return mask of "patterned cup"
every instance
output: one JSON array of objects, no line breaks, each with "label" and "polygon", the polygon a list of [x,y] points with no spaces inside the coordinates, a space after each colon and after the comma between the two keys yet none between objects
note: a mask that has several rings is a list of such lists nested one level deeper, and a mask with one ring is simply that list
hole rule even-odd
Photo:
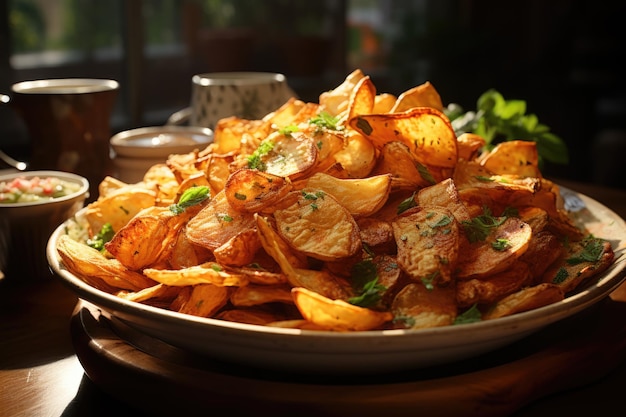
[{"label": "patterned cup", "polygon": [[191,106],[177,112],[170,116],[168,124],[173,125],[188,124],[192,126],[205,127],[214,129],[220,119],[233,116],[251,120],[260,119],[279,108],[292,97],[297,96],[289,86],[286,78],[283,74],[263,72],[220,72],[194,75],[192,79],[192,91]]}]

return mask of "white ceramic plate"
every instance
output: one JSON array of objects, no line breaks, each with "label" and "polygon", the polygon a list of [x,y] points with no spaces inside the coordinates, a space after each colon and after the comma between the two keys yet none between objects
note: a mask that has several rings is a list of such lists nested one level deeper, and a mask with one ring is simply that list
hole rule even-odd
[{"label": "white ceramic plate", "polygon": [[213,131],[208,128],[189,126],[156,126],[152,127],[144,127],[121,132],[113,136],[110,140],[110,144],[116,154],[122,157],[135,158],[161,158],[164,160],[169,154],[182,154],[191,152],[195,149],[204,149],[213,139]]},{"label": "white ceramic plate", "polygon": [[114,324],[118,320],[144,333],[179,347],[217,359],[265,369],[308,374],[371,374],[423,368],[458,361],[485,353],[515,342],[548,325],[580,312],[607,296],[626,278],[626,224],[617,214],[596,201],[585,196],[568,192],[586,207],[572,214],[576,221],[586,226],[593,235],[610,240],[616,252],[616,261],[607,271],[586,284],[584,288],[560,302],[516,315],[477,323],[418,330],[395,330],[343,333],[273,328],[190,316],[128,301],[93,288],[68,272],[59,261],[55,250],[57,238],[65,231],[60,226],[51,237],[47,249],[48,260],[55,273],[81,298],[101,308]]}]

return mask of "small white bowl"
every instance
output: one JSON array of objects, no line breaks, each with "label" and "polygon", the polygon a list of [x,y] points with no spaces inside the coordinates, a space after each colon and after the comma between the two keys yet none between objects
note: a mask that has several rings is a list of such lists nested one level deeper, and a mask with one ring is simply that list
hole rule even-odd
[{"label": "small white bowl", "polygon": [[195,149],[203,150],[213,139],[213,131],[207,128],[188,126],[156,126],[133,129],[121,132],[113,136],[110,140],[110,144],[117,157],[151,159],[160,158],[164,161],[171,154],[181,154],[191,152]]},{"label": "small white bowl", "polygon": [[213,131],[208,128],[189,126],[170,126],[166,125],[133,129],[121,132],[113,136],[110,141],[112,151],[113,176],[127,183],[136,183],[142,181],[147,170],[154,165],[161,163],[165,163],[168,157],[173,154],[183,154],[203,149],[213,141]]},{"label": "small white bowl", "polygon": [[36,177],[43,178],[54,177],[79,185],[79,190],[65,196],[42,201],[0,204],[0,278],[4,278],[13,282],[29,282],[52,277],[46,257],[46,245],[51,234],[56,228],[82,208],[86,199],[89,195],[89,183],[87,179],[75,174],[58,171],[26,171],[0,175],[0,182],[8,182],[19,177],[30,179]]}]

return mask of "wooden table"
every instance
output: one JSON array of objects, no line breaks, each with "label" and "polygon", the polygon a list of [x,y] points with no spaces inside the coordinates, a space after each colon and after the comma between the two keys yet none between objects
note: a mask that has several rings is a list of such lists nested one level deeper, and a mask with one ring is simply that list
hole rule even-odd
[{"label": "wooden table", "polygon": [[[151,416],[141,404],[130,404],[107,392],[87,377],[75,352],[69,325],[77,302],[77,297],[54,278],[37,284],[17,285],[6,279],[0,282],[0,417],[19,417],[127,416],[144,417]],[[626,314],[626,285],[622,285],[615,293],[606,317],[598,325],[616,325],[617,334],[610,334],[612,354],[604,358],[601,352],[592,352],[589,364],[572,362],[572,372],[566,372],[567,381],[554,380],[554,389],[558,392],[543,396],[540,391],[532,401],[511,414],[517,417],[568,415],[621,415],[626,412],[626,397],[623,393],[626,385],[626,335]],[[558,181],[562,185],[592,197],[626,218],[626,192],[597,186]],[[257,416],[295,415],[292,408],[288,413],[278,407],[249,410]],[[233,415],[232,407],[221,405],[214,410],[216,415]],[[501,398],[491,398],[492,405],[516,397],[516,392],[508,392]],[[548,364],[544,360],[535,372],[550,372]],[[242,393],[241,401],[246,402],[246,393]],[[453,387],[450,392],[459,392],[459,387]],[[299,415],[305,415],[307,410],[300,410]],[[476,373],[478,377],[488,374]],[[126,387],[132,393],[133,387]]]}]

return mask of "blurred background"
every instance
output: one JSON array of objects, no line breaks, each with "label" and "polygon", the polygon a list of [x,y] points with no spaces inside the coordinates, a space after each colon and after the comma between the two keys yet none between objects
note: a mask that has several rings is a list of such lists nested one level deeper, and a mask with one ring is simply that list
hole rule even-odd
[{"label": "blurred background", "polygon": [[[0,93],[9,94],[12,83],[31,79],[76,77],[113,78],[122,85],[111,124],[113,133],[132,128],[164,124],[170,115],[190,104],[192,75],[205,72],[250,70],[283,72],[302,100],[317,101],[321,92],[338,86],[349,72],[358,67],[371,77],[379,92],[400,93],[427,80],[434,84],[445,104],[454,102],[472,111],[480,94],[493,87],[508,99],[524,99],[528,110],[567,143],[571,162],[566,166],[545,166],[545,175],[626,189],[626,175],[623,166],[626,153],[626,85],[622,63],[626,54],[626,35],[621,28],[626,2],[595,2],[572,0],[317,0],[5,0],[0,2]],[[29,159],[29,141],[21,121],[9,107],[0,106],[0,149],[18,158]]]}]

